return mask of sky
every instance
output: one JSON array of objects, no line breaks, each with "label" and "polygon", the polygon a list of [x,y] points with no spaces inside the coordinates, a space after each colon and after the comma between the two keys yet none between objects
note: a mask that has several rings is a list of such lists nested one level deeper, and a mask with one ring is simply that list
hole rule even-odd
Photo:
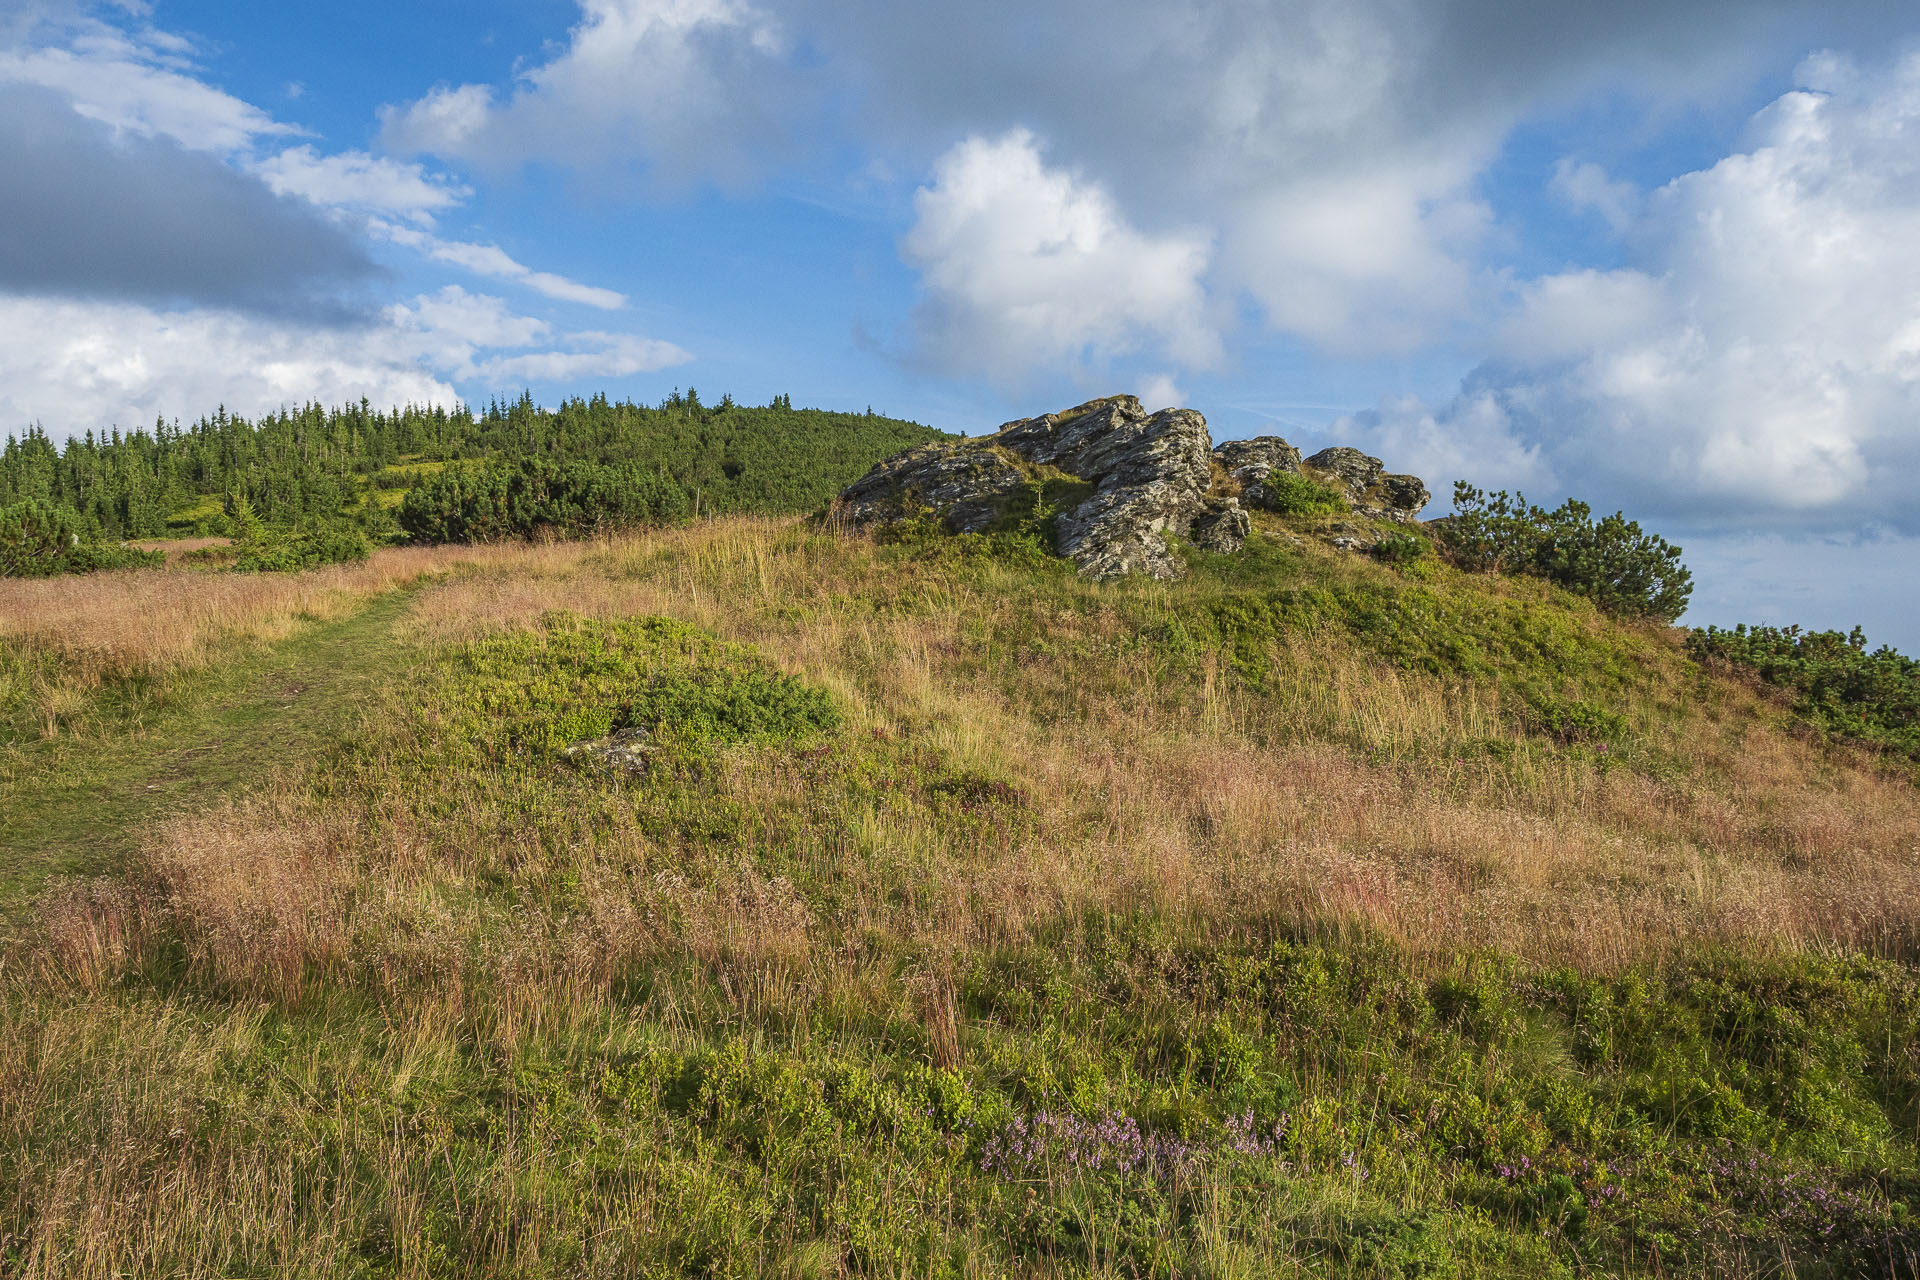
[{"label": "sky", "polygon": [[1620,511],[1683,546],[1697,583],[1689,622],[1865,626],[1870,638],[1920,653],[1920,11],[1880,0],[972,0],[382,0],[281,7],[216,0],[0,0],[0,435],[37,423],[54,435],[308,402],[469,402],[530,390],[541,403],[601,391],[650,403],[691,385],[706,398],[873,410],[967,433],[1119,390],[1203,411],[1217,439],[1279,433],[1305,449],[1352,443],[1428,480],[1442,511],[1454,480]]}]

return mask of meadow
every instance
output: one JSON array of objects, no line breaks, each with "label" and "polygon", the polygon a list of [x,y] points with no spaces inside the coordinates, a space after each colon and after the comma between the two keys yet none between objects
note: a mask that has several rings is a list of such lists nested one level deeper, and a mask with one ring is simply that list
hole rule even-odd
[{"label": "meadow", "polygon": [[[1807,728],[1778,691],[1690,656],[1678,630],[1617,620],[1547,582],[1345,556],[1263,515],[1264,533],[1235,559],[1192,552],[1182,581],[1089,583],[1017,536],[855,538],[808,521],[735,517],[587,542],[378,550],[367,563],[277,576],[143,569],[0,585],[0,1276],[1007,1276],[1914,1276],[1920,1252],[1920,778],[1910,757]],[[647,730],[643,767],[607,768],[567,748],[626,728]]]}]

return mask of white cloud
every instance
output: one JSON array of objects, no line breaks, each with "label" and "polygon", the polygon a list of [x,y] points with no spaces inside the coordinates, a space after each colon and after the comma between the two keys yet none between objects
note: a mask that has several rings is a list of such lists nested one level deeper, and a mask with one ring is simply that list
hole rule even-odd
[{"label": "white cloud", "polygon": [[448,381],[395,347],[390,328],[331,330],[261,321],[260,317],[208,309],[172,313],[127,303],[93,303],[0,296],[0,329],[10,336],[0,351],[0,429],[8,431],[38,420],[57,436],[86,428],[147,426],[160,416],[190,418],[224,404],[231,410],[252,414],[313,400],[343,404],[365,396],[376,403],[450,402],[458,398]]},{"label": "white cloud", "polygon": [[[1632,100],[1701,101],[1745,82],[1794,16],[1829,10],[1811,0],[1622,0],[1622,4],[1515,6],[1503,0],[1274,0],[1202,0],[1171,6],[1144,0],[977,0],[962,6],[903,5],[881,0],[580,0],[581,19],[565,43],[508,84],[445,86],[382,113],[387,144],[487,167],[556,164],[595,184],[639,172],[666,186],[836,172],[865,192],[874,173],[929,174],[959,141],[1031,131],[1080,185],[1104,193],[1120,226],[1175,229],[1213,244],[1202,283],[1223,314],[1250,298],[1271,329],[1345,351],[1415,348],[1438,340],[1478,341],[1501,283],[1482,267],[1491,216],[1476,187],[1518,121],[1599,88]],[[1632,193],[1595,170],[1566,173],[1566,195],[1617,219],[1628,216]],[[1837,28],[1901,18],[1897,0],[1862,0],[1824,21]],[[1011,293],[1002,322],[1019,331],[1030,299]]]},{"label": "white cloud", "polygon": [[1460,193],[1471,172],[1470,166],[1396,169],[1331,176],[1320,181],[1276,183],[1246,194],[1229,219],[1222,255],[1224,273],[1259,299],[1269,326],[1341,351],[1377,353],[1415,349],[1457,326],[1486,285],[1474,265],[1476,247],[1492,218],[1487,205]]},{"label": "white cloud", "polygon": [[1473,457],[1533,457],[1565,488],[1666,519],[1706,525],[1857,529],[1876,520],[1920,530],[1920,503],[1909,479],[1920,467],[1920,54],[1874,76],[1825,57],[1808,69],[1832,90],[1787,93],[1753,118],[1744,150],[1654,191],[1624,233],[1633,264],[1613,271],[1576,270],[1536,279],[1521,290],[1517,310],[1496,334],[1494,356],[1469,378],[1459,401],[1433,412],[1415,407],[1371,415],[1375,429],[1470,443]]},{"label": "white cloud", "polygon": [[416,163],[354,150],[326,155],[309,143],[257,155],[261,146],[303,131],[198,79],[189,41],[148,27],[132,33],[99,21],[57,13],[25,26],[29,36],[47,22],[59,43],[24,43],[0,50],[0,85],[23,84],[54,91],[79,115],[142,138],[165,138],[191,151],[211,152],[234,170],[252,175],[276,195],[296,197],[332,213],[349,229],[367,228],[430,258],[480,275],[515,282],[550,298],[611,310],[626,306],[627,298],[618,292],[527,267],[494,246],[444,240],[427,232],[436,216],[471,197],[471,190]]},{"label": "white cloud", "polygon": [[1152,413],[1167,408],[1184,407],[1186,402],[1183,393],[1170,375],[1161,373],[1144,376],[1140,383],[1140,389],[1137,394],[1143,405]]},{"label": "white cloud", "polygon": [[375,231],[396,243],[415,250],[430,258],[476,274],[521,284],[555,300],[580,303],[604,310],[616,310],[628,305],[626,296],[615,291],[574,281],[552,273],[534,271],[514,259],[498,246],[445,240],[416,228],[393,225],[376,220],[370,224]]},{"label": "white cloud", "polygon": [[1208,366],[1220,359],[1220,339],[1208,319],[1201,280],[1211,249],[1206,236],[1182,231],[1151,236],[1128,224],[1105,189],[1045,164],[1032,134],[1017,130],[997,139],[972,138],[952,148],[936,165],[933,183],[915,196],[916,222],[901,244],[904,258],[921,271],[926,295],[917,314],[925,350],[937,363],[1015,382],[1035,367],[1075,366],[1087,357],[1147,349],[1161,351],[1186,367]]},{"label": "white cloud", "polygon": [[698,179],[737,181],[759,170],[750,153],[785,141],[791,85],[780,57],[785,50],[778,25],[770,14],[743,0],[581,0],[582,16],[563,54],[523,74],[510,94],[482,85],[441,86],[412,104],[382,110],[384,141],[395,149],[457,157],[484,167],[513,166],[531,161],[570,163],[585,169],[644,158],[653,179],[671,186]]},{"label": "white cloud", "polygon": [[10,339],[0,350],[0,433],[38,421],[56,435],[112,425],[143,426],[160,417],[190,418],[222,405],[252,415],[309,400],[346,404],[364,396],[377,404],[455,401],[460,383],[482,392],[537,382],[593,376],[622,377],[663,368],[692,358],[676,345],[642,337],[600,332],[558,333],[544,320],[516,314],[502,300],[450,287],[389,308],[370,324],[344,328],[319,328],[209,308],[173,312],[129,303],[103,303],[0,296],[0,328]]},{"label": "white cloud", "polygon": [[78,114],[144,136],[168,136],[189,149],[228,154],[247,150],[258,138],[299,133],[297,128],[275,121],[268,113],[196,78],[183,60],[181,43],[149,30],[137,38],[101,24],[88,24],[70,46],[0,49],[0,81],[34,85],[58,91],[71,99]]},{"label": "white cloud", "polygon": [[1383,402],[1377,409],[1342,417],[1325,429],[1326,440],[1356,446],[1382,458],[1391,470],[1419,475],[1428,483],[1437,500],[1435,515],[1449,503],[1452,483],[1461,480],[1488,489],[1551,490],[1558,479],[1539,445],[1520,440],[1504,407],[1488,394],[1465,394],[1439,412],[1416,397],[1394,397]]},{"label": "white cloud", "polygon": [[625,377],[645,372],[654,372],[688,362],[692,355],[672,343],[633,336],[589,331],[570,335],[568,340],[580,349],[565,351],[547,351],[495,358],[479,366],[479,375],[495,382],[521,380],[540,382],[564,381],[590,377]]},{"label": "white cloud", "polygon": [[459,205],[472,195],[471,189],[428,174],[422,166],[356,150],[321,156],[310,144],[283,150],[251,166],[276,194],[297,196],[317,205],[399,216],[424,225],[432,224],[434,214]]}]

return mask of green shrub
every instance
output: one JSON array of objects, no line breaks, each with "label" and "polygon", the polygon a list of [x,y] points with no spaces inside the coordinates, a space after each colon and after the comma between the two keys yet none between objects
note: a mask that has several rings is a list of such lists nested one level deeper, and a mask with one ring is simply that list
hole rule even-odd
[{"label": "green shrub", "polygon": [[488,541],[527,537],[543,527],[576,537],[607,529],[684,519],[691,508],[687,493],[666,474],[633,466],[611,466],[582,461],[558,462],[530,456],[516,462],[494,461],[479,465],[451,466],[429,477],[408,492],[398,511],[399,526],[417,540],[431,543]]},{"label": "green shrub", "polygon": [[1426,558],[1431,550],[1431,543],[1425,538],[1411,533],[1391,533],[1381,538],[1373,547],[1373,555],[1384,562],[1398,566],[1408,566]]},{"label": "green shrub", "polygon": [[1805,632],[1798,627],[1740,626],[1728,631],[1711,626],[1693,630],[1688,637],[1688,651],[1700,662],[1720,661],[1756,674],[1765,682],[1798,693],[1797,714],[1826,730],[1888,745],[1920,758],[1920,661],[1901,654],[1886,645],[1870,652],[1862,630]]},{"label": "green shrub", "polygon": [[363,532],[350,526],[330,525],[317,530],[278,535],[257,531],[254,538],[237,546],[238,554],[229,567],[239,572],[289,572],[338,563],[355,563],[365,561],[371,553],[371,546]]},{"label": "green shrub", "polygon": [[118,568],[159,566],[165,562],[163,553],[108,544],[95,540],[76,511],[39,500],[32,499],[0,508],[0,577],[45,577]]},{"label": "green shrub", "polygon": [[600,738],[620,729],[643,728],[668,745],[781,741],[833,731],[841,721],[840,709],[827,692],[771,667],[759,653],[669,618],[643,617],[611,622],[558,613],[547,616],[540,631],[489,636],[458,650],[449,673],[476,742],[494,756],[547,755],[582,739]]},{"label": "green shrub", "polygon": [[1462,481],[1455,485],[1455,516],[1435,524],[1452,559],[1469,570],[1533,574],[1587,597],[1611,614],[1670,622],[1683,613],[1691,594],[1691,574],[1680,561],[1681,550],[1617,513],[1594,523],[1589,504],[1571,499],[1552,511],[1527,503],[1523,494],[1486,493]]},{"label": "green shrub", "polygon": [[1344,513],[1350,507],[1342,494],[1333,488],[1300,474],[1275,470],[1268,474],[1259,484],[1261,496],[1258,504],[1277,514],[1288,516],[1307,516]]}]

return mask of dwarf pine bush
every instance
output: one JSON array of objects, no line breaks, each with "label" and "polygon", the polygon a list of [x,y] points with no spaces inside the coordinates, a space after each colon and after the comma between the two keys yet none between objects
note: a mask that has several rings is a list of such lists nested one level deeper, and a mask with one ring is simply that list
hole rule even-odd
[{"label": "dwarf pine bush", "polygon": [[45,577],[110,569],[157,565],[165,562],[162,553],[112,545],[99,541],[74,510],[33,499],[0,508],[0,577]]},{"label": "dwarf pine bush", "polygon": [[511,462],[449,467],[430,476],[407,493],[398,511],[399,526],[418,541],[432,543],[489,541],[528,536],[542,527],[575,536],[605,529],[682,520],[691,510],[690,496],[664,472],[579,461],[558,463],[533,455]]},{"label": "dwarf pine bush", "polygon": [[1671,622],[1683,613],[1692,592],[1691,574],[1680,561],[1681,549],[1648,532],[1618,512],[1595,523],[1589,504],[1571,499],[1552,511],[1527,503],[1523,494],[1487,493],[1461,480],[1454,488],[1455,516],[1436,525],[1452,558],[1464,569],[1531,574],[1589,598],[1614,615]]},{"label": "dwarf pine bush", "polygon": [[1765,682],[1797,694],[1796,713],[1826,730],[1891,746],[1911,755],[1920,756],[1920,662],[1884,645],[1869,651],[1863,630],[1806,632],[1797,626],[1780,627],[1739,625],[1729,631],[1712,626],[1690,632],[1687,644],[1689,653],[1702,662],[1721,662],[1756,674]]}]

